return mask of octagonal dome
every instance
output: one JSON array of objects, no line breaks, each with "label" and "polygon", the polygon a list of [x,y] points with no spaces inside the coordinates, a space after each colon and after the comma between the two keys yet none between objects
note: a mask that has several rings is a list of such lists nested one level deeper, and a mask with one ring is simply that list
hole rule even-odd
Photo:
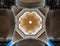
[{"label": "octagonal dome", "polygon": [[42,18],[38,15],[40,14],[36,14],[38,13],[34,11],[30,12],[28,11],[24,13],[23,14],[20,18],[19,16],[19,30],[20,28],[22,32],[26,35],[35,35],[38,31],[42,29]]},{"label": "octagonal dome", "polygon": [[24,38],[31,37],[37,38],[38,37],[45,31],[45,17],[42,13],[42,12],[37,9],[23,9],[22,11],[18,13],[15,17],[15,20],[16,24],[15,29],[19,34],[20,35]]}]

